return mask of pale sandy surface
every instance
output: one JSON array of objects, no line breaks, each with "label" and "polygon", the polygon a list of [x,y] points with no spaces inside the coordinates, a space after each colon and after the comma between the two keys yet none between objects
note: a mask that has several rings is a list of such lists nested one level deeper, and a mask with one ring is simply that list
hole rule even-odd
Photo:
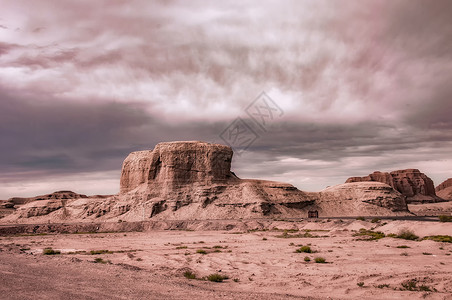
[{"label": "pale sandy surface", "polygon": [[[344,220],[323,221],[319,222],[279,222],[274,225],[279,229],[299,227],[300,231],[288,234],[304,234],[306,229],[311,229],[310,234],[323,237],[309,238],[280,238],[281,230],[241,232],[235,231],[162,231],[84,234],[63,234],[39,236],[0,236],[0,299],[224,299],[291,299],[300,297],[326,299],[452,299],[452,243],[441,243],[427,240],[421,241],[411,241],[386,237],[375,241],[360,241],[353,237],[354,230],[375,228],[386,233],[395,233],[404,228],[410,229],[420,236],[436,234],[452,234],[452,223],[404,221],[383,221],[377,224],[366,221]],[[222,283],[185,279],[183,272],[191,269],[199,278],[217,272],[231,277]],[[417,286],[424,285],[433,291],[401,291],[403,281],[417,279]],[[97,255],[79,254],[68,254],[75,251],[101,250],[123,251]],[[63,255],[45,256],[41,254],[44,247],[62,250]],[[310,245],[317,253],[294,253],[301,245]],[[314,257],[326,258],[327,264],[314,263]],[[102,264],[91,262],[96,258],[101,258],[112,263]],[[204,250],[208,254],[199,254],[196,250]],[[364,282],[364,287],[358,287],[357,282]],[[306,256],[311,258],[310,262],[303,261]],[[410,248],[396,248],[403,245]]]}]

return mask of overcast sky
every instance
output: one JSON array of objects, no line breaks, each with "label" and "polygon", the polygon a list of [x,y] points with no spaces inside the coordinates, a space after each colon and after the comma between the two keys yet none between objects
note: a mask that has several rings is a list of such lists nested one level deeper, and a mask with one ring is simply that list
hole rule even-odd
[{"label": "overcast sky", "polygon": [[[89,194],[118,193],[121,163],[130,151],[151,149],[160,141],[191,140],[225,143],[224,131],[238,116],[257,137],[248,148],[234,157],[232,169],[240,178],[259,178],[288,182],[305,191],[319,191],[327,186],[343,183],[349,176],[364,176],[376,170],[387,171],[416,167],[432,178],[436,185],[452,175],[452,1],[377,0],[373,1],[146,1],[50,1],[0,0],[0,200],[15,196],[31,196],[63,189]],[[267,94],[274,113],[263,128],[247,114],[263,91]]]}]

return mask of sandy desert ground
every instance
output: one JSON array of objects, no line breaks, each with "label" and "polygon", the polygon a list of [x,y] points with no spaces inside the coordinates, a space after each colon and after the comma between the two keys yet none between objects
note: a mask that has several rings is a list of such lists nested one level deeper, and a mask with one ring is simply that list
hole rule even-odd
[{"label": "sandy desert ground", "polygon": [[[311,299],[452,299],[452,243],[427,240],[416,241],[390,237],[366,241],[370,236],[357,234],[361,228],[386,233],[397,233],[404,229],[409,229],[421,238],[430,235],[446,235],[452,233],[452,223],[383,220],[372,223],[370,219],[365,221],[357,220],[275,221],[268,224],[265,229],[240,231],[236,229],[225,231],[158,230],[143,232],[29,235],[0,236],[0,293],[4,299],[198,299],[290,299],[294,298]],[[229,277],[221,283],[202,279],[214,273]],[[51,248],[62,252],[58,255],[43,255],[43,248]],[[309,246],[314,253],[296,252],[303,246]],[[192,272],[197,279],[189,279],[183,276],[186,271]],[[315,257],[324,257],[327,263],[315,263]],[[109,250],[105,253],[91,251]]]}]

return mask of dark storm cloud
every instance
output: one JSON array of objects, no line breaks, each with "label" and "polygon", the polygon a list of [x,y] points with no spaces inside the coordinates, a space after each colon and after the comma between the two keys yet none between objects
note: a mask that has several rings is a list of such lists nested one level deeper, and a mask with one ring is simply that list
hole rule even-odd
[{"label": "dark storm cloud", "polygon": [[0,101],[2,105],[0,112],[0,135],[2,140],[0,146],[0,167],[2,171],[1,178],[6,181],[14,173],[30,172],[30,176],[35,176],[36,172],[40,171],[42,176],[66,173],[112,170],[119,170],[123,159],[132,151],[150,149],[157,143],[168,139],[181,140],[193,138],[210,138],[225,125],[221,124],[190,123],[175,127],[157,118],[148,112],[149,107],[139,103],[120,103],[112,101],[97,102],[83,101],[70,101],[30,94],[20,95],[4,89],[0,89]]},{"label": "dark storm cloud", "polygon": [[59,172],[72,172],[92,168],[96,169],[105,167],[100,157],[108,158],[113,153],[124,154],[131,150],[131,146],[127,144],[137,136],[144,137],[143,128],[150,129],[154,123],[151,117],[144,112],[139,104],[124,104],[112,102],[99,103],[62,101],[37,95],[17,95],[3,89],[0,94],[2,106],[0,113],[0,134],[2,138],[0,160],[1,167],[4,172],[19,169],[59,170]]}]

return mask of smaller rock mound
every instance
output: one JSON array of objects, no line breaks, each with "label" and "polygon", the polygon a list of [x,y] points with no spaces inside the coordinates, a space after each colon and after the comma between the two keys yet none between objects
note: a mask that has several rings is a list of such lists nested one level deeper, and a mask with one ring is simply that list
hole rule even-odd
[{"label": "smaller rock mound", "polygon": [[442,199],[451,201],[452,199],[452,178],[449,178],[437,186],[435,189],[437,196],[441,197]]},{"label": "smaller rock mound", "polygon": [[353,183],[347,183],[330,187],[320,192],[320,198],[316,203],[319,209],[320,216],[372,216],[403,215],[409,214],[408,208],[404,196],[390,186],[386,184],[378,182],[355,182]]}]

